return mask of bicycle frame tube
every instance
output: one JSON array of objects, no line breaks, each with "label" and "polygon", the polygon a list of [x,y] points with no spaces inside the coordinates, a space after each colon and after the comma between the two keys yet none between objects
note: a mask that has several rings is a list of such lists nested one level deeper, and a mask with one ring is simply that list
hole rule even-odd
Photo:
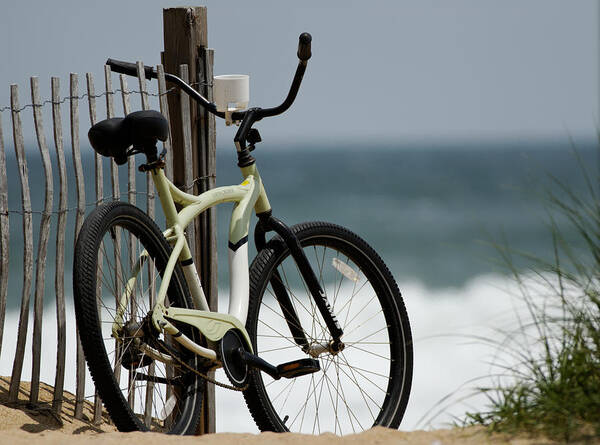
[{"label": "bicycle frame tube", "polygon": [[[264,208],[269,206],[268,200],[256,168],[241,169],[245,177],[244,181],[238,185],[220,187],[212,189],[197,196],[183,192],[167,179],[162,169],[152,169],[152,175],[167,221],[168,230],[164,234],[173,247],[173,252],[167,264],[157,298],[157,306],[163,306],[169,282],[177,261],[183,264],[188,284],[190,284],[189,274],[193,275],[198,285],[191,284],[190,289],[198,309],[208,311],[209,309],[196,272],[191,260],[191,253],[185,237],[184,230],[198,215],[207,209],[218,204],[228,202],[236,202],[231,217],[229,233],[230,294],[228,313],[240,320],[243,326],[247,316],[249,288],[247,243],[250,218],[253,208]],[[177,212],[175,204],[181,205],[181,210]]]}]

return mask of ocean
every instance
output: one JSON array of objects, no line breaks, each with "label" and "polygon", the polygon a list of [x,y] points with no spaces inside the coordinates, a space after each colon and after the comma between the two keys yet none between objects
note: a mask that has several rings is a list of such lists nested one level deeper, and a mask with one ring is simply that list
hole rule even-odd
[{"label": "ocean", "polygon": [[[482,408],[486,402],[480,396],[458,401],[493,372],[488,362],[494,351],[472,339],[479,333],[513,323],[516,288],[494,244],[499,244],[546,259],[552,259],[552,237],[549,221],[548,192],[564,196],[563,183],[578,197],[590,194],[582,164],[591,176],[591,187],[597,189],[598,150],[594,141],[572,143],[550,140],[395,144],[391,143],[287,145],[279,151],[275,146],[258,144],[255,156],[275,214],[289,225],[311,220],[330,221],[347,227],[365,238],[384,259],[399,284],[411,321],[415,343],[415,371],[413,389],[402,430],[442,425],[470,409]],[[10,218],[10,275],[7,319],[0,363],[0,375],[10,375],[21,294],[22,240],[20,185],[12,145],[6,141]],[[218,431],[256,431],[240,395],[218,390]],[[52,364],[55,352],[53,277],[55,232],[53,228],[48,253],[45,302],[44,353]],[[232,205],[223,205],[218,211],[219,272],[220,306],[226,308],[228,278],[226,260],[228,216]],[[35,145],[29,144],[27,153],[34,211],[43,210],[43,171]],[[241,182],[232,146],[218,148],[217,186]],[[574,250],[583,248],[565,218],[557,217],[554,222]],[[93,177],[93,159],[90,147],[82,146],[86,179]],[[66,252],[73,250],[74,212],[69,213]],[[531,263],[515,254],[513,258],[516,269],[527,274]],[[88,181],[86,192],[89,212],[93,207],[93,183]],[[53,383],[54,365],[43,369],[42,380]],[[73,180],[69,184],[69,208],[76,207]],[[67,389],[74,389],[74,369],[67,368]],[[74,338],[70,338],[68,363],[73,363]],[[24,365],[24,380],[30,375],[30,358]],[[138,192],[144,192],[145,179],[138,176]],[[39,230],[40,214],[34,214],[34,232]],[[121,191],[127,190],[122,168]],[[69,293],[71,277],[68,272],[65,281]],[[108,190],[109,174],[105,168],[105,186]],[[73,332],[74,322],[70,315],[68,328]],[[58,178],[54,172],[54,188],[58,191]],[[68,255],[66,267],[69,271],[73,265]],[[68,171],[72,173],[71,158],[67,158]]]}]

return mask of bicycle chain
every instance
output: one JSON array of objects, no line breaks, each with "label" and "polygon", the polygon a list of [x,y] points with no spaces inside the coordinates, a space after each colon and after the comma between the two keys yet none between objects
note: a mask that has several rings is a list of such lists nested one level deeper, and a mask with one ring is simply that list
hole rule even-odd
[{"label": "bicycle chain", "polygon": [[186,363],[170,350],[171,348],[163,342],[159,340],[157,340],[158,345],[166,352],[184,367],[198,375],[207,381],[215,385],[223,388],[241,392],[245,391],[249,386],[249,384],[247,384],[242,387],[238,387],[217,381],[217,380],[195,369]]}]

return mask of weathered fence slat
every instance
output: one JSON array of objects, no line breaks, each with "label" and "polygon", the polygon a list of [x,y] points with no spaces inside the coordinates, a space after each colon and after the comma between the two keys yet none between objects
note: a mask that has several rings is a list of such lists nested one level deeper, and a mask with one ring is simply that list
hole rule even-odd
[{"label": "weathered fence slat", "polygon": [[[97,122],[95,88],[92,73],[86,73],[87,88],[88,96],[88,105],[89,109],[90,123],[93,127]],[[95,153],[95,182],[96,206],[99,206],[103,200],[103,173],[102,158],[100,154]],[[100,424],[102,416],[102,402],[96,389],[94,397],[94,413],[93,424]],[[99,263],[96,276],[97,282],[97,292],[101,292],[102,263]]]},{"label": "weathered fence slat", "polygon": [[45,197],[44,210],[41,218],[36,267],[36,274],[34,306],[34,318],[32,348],[32,371],[30,397],[30,403],[34,404],[38,402],[39,390],[41,357],[42,335],[43,304],[45,285],[45,276],[47,249],[50,233],[50,228],[53,199],[53,185],[52,170],[49,152],[45,137],[42,116],[42,103],[39,92],[39,79],[31,76],[31,92],[36,135],[43,164],[45,180]]},{"label": "weathered fence slat", "polygon": [[[119,74],[119,81],[121,85],[121,97],[123,100],[123,113],[126,117],[131,111],[131,102],[129,99],[130,92],[129,91],[129,87],[127,84],[127,76],[124,74]],[[135,168],[135,163],[134,166]]]},{"label": "weathered fence slat", "polygon": [[[142,109],[145,110],[149,110],[150,107],[147,90],[147,85],[143,63],[138,61],[137,64],[138,76],[141,99]],[[146,174],[147,196],[147,212],[150,217],[154,219],[155,213],[154,184],[150,174]]]},{"label": "weathered fence slat", "polygon": [[[90,120],[91,127],[97,123],[96,100],[95,87],[93,77],[91,73],[86,73],[87,90],[88,98],[88,104]],[[103,175],[102,156],[95,152],[95,184],[96,204],[98,205],[102,203],[103,199]]]},{"label": "weathered fence slat", "polygon": [[[128,201],[133,205],[136,205],[136,191],[135,168],[135,159],[133,155],[127,158],[128,197]],[[120,73],[119,77],[122,101],[124,116],[128,115],[131,111],[130,100],[130,95],[126,75]],[[132,270],[133,265],[135,261],[134,254],[135,253],[133,234],[128,234],[126,241],[128,244],[128,270]],[[128,401],[133,408],[135,403],[135,391],[128,391]],[[133,374],[129,372],[128,388],[136,387],[133,378]],[[131,312],[135,314],[135,300],[131,299]],[[120,252],[120,234],[116,242],[118,247],[116,251]],[[120,257],[115,260],[120,260]]]},{"label": "weathered fence slat", "polygon": [[[159,98],[160,110],[164,117],[169,121],[169,109],[168,105],[166,83],[163,65],[157,65],[158,88]],[[163,146],[167,153],[165,160],[165,174],[172,182],[173,178],[173,161],[171,147],[171,136],[169,133],[167,140],[163,142]]]},{"label": "weathered fence slat", "polygon": [[26,337],[28,328],[29,306],[33,268],[33,241],[32,212],[29,187],[27,163],[25,153],[21,119],[19,111],[18,86],[13,84],[11,88],[11,103],[13,127],[13,137],[21,184],[22,207],[23,213],[23,228],[24,244],[23,259],[24,269],[22,295],[17,342],[9,392],[9,402],[13,403],[17,402],[26,343]]},{"label": "weathered fence slat", "polygon": [[[134,156],[129,156],[127,162],[128,194],[128,200],[130,204],[135,205],[136,203],[136,195],[135,158]],[[130,97],[130,93],[128,87],[126,75],[122,74],[119,77],[121,90],[123,110],[125,117],[131,112]],[[134,244],[134,239],[132,234],[129,234],[127,239],[128,247],[128,262],[129,270],[132,270],[135,260],[134,255],[136,250]],[[132,407],[135,403],[135,391],[129,391],[128,396],[128,401]],[[129,388],[135,387],[135,384],[132,373],[129,373]],[[135,299],[131,299],[132,313],[135,313],[135,307],[136,303]],[[117,242],[120,243],[120,239],[120,236]],[[120,244],[119,244],[119,252],[120,250]]]},{"label": "weathered fence slat", "polygon": [[56,266],[55,279],[56,301],[57,331],[57,360],[52,409],[56,413],[60,413],[62,408],[65,368],[66,346],[66,316],[64,282],[65,244],[65,236],[67,217],[67,202],[68,204],[66,166],[64,152],[60,106],[60,79],[52,76],[51,81],[53,127],[53,133],[57,157],[60,189],[56,241]]},{"label": "weathered fence slat", "polygon": [[145,74],[143,62],[137,61],[136,63],[140,92],[142,110],[149,110],[150,108]]},{"label": "weathered fence slat", "polygon": [[[217,271],[216,208],[209,208],[200,215],[200,233],[202,237],[199,247],[200,251],[200,266],[203,287],[207,293],[207,298],[210,309],[214,311],[218,311],[218,290]],[[199,167],[198,176],[202,179],[199,185],[199,194],[216,187],[216,132],[214,115],[199,107],[200,138]],[[199,51],[198,64],[198,79],[200,83],[200,91],[209,101],[213,102],[213,89],[212,85],[214,60],[214,50],[202,47]],[[215,432],[215,385],[207,381],[203,404],[202,430],[208,433]],[[210,371],[209,376],[214,378],[214,371]]]},{"label": "weathered fence slat", "polygon": [[[183,190],[189,193],[194,193],[192,142],[190,106],[190,100],[188,95],[182,90],[180,90],[181,117],[183,133],[184,158],[184,183]],[[189,246],[195,246],[195,224],[193,223],[187,227],[187,238]],[[181,65],[179,72],[181,79],[188,83],[189,80],[188,65]],[[196,260],[195,250],[193,247],[191,250],[193,260],[197,265]]]},{"label": "weathered fence slat", "polygon": [[[112,85],[111,70],[109,66],[105,65],[104,69],[105,79],[106,101],[107,118],[111,118],[115,117],[114,106],[114,102]],[[112,195],[113,199],[119,199],[120,195],[118,167],[112,158],[110,161],[111,169],[111,175]]]},{"label": "weathered fence slat", "polygon": [[[78,75],[75,73],[70,73],[70,120],[72,153],[77,195],[77,206],[75,232],[75,238],[76,240],[82,225],[85,214],[85,202],[84,175],[82,167],[79,140],[79,114],[78,85]],[[80,419],[83,417],[83,406],[85,399],[85,361],[80,340],[78,335],[77,341],[76,376],[76,387],[75,418]]]},{"label": "weathered fence slat", "polygon": [[[206,261],[201,261],[202,269],[203,286],[208,292],[208,300],[211,310],[218,311],[217,293],[218,289],[217,274],[217,261],[216,254],[217,250],[216,231],[216,208],[210,208],[200,216],[202,216],[201,223],[201,231],[203,238],[200,247],[202,251],[202,258]],[[203,179],[200,183],[198,192],[202,193],[216,187],[216,133],[215,116],[202,108],[201,121],[201,147],[200,151],[201,159],[199,176]],[[213,90],[212,85],[214,57],[214,50],[202,48],[201,52],[202,56],[199,60],[200,66],[198,72],[204,86],[203,91],[204,95],[209,101],[213,102]]]},{"label": "weathered fence slat", "polygon": [[[149,110],[150,108],[148,97],[144,66],[142,62],[137,61],[137,70],[142,108],[144,110]],[[150,427],[152,420],[153,394],[154,383],[149,381],[147,387],[145,398],[144,422],[147,427]],[[147,212],[150,218],[154,219],[155,213],[154,190],[154,185],[150,174],[146,174],[146,185],[147,195],[146,200],[147,208]],[[148,261],[148,278],[150,287],[149,294],[150,305],[153,305],[156,291],[155,286],[154,265],[153,261]],[[149,365],[148,372],[150,376],[154,376],[155,368],[154,363]]]},{"label": "weathered fence slat", "polygon": [[[104,69],[106,100],[106,104],[107,118],[111,118],[115,116],[113,95],[111,71],[110,66],[105,65]],[[120,191],[119,184],[118,167],[112,158],[110,161],[111,169],[111,175],[112,197],[114,201],[120,199]],[[116,252],[121,252],[121,233],[119,228],[117,227],[115,231],[116,236],[115,245],[115,262],[116,270],[120,270],[120,257]],[[115,364],[114,371],[116,381],[120,383],[121,367],[119,364]],[[116,273],[114,278],[115,282],[115,289],[121,289],[120,274]],[[115,354],[119,355],[120,351],[119,342],[115,338]]]},{"label": "weathered fence slat", "polygon": [[[136,203],[136,188],[135,165],[135,160],[134,156],[130,156],[127,161],[128,171],[128,200],[130,204],[135,205]],[[131,112],[130,99],[130,94],[125,74],[119,75],[122,99],[123,111],[125,116]],[[133,237],[130,233],[128,240],[129,244],[129,253],[128,264],[131,269],[135,261],[134,254],[135,251],[133,243]]]},{"label": "weathered fence slat", "polygon": [[[8,190],[6,173],[0,175],[0,269],[0,356],[2,346],[7,298],[9,271],[9,229],[8,206]],[[1,118],[0,119],[0,172],[6,172],[6,161]]]},{"label": "weathered fence slat", "polygon": [[[160,110],[169,123],[169,110],[166,85],[165,74],[163,65],[159,64],[156,68],[157,70],[158,90],[159,96]],[[167,139],[163,144],[164,149],[167,151],[165,161],[165,175],[173,182],[173,157],[171,141],[171,135],[169,130],[169,135]],[[172,395],[172,387],[168,386],[166,390],[166,396],[167,400]],[[167,377],[172,377],[170,367],[167,370]]]},{"label": "weathered fence slat", "polygon": [[[136,192],[135,169],[135,157],[129,156],[127,162],[128,190],[128,201],[134,206],[136,202]],[[120,82],[123,110],[125,116],[131,112],[130,99],[130,94],[128,88],[127,80],[125,75],[122,74],[119,76]]]}]

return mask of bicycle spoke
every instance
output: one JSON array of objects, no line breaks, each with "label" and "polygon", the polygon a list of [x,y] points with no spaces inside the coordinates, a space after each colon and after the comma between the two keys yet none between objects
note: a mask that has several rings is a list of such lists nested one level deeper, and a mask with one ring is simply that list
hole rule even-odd
[{"label": "bicycle spoke", "polygon": [[[326,385],[329,396],[334,412],[335,423],[334,430],[334,434],[338,434],[337,433],[338,426],[341,434],[342,428],[339,419],[338,411],[339,395],[339,390],[338,392],[339,384],[339,380],[336,383],[336,399],[334,402],[331,390],[330,385]],[[327,367],[328,369],[331,364],[332,360],[328,360],[329,363]],[[323,380],[322,386],[325,386],[325,381]]]},{"label": "bicycle spoke", "polygon": [[[350,313],[352,303],[357,295],[356,290],[356,286],[358,281],[357,279],[354,283],[351,295],[349,298],[349,302],[348,309],[346,313],[346,318],[343,325],[348,326],[347,320]],[[346,264],[347,266],[348,264],[349,258]],[[364,285],[364,283],[362,287],[361,285],[361,290]],[[367,281],[364,282],[367,283]]]},{"label": "bicycle spoke", "polygon": [[[336,287],[337,277],[334,278],[334,291],[335,291],[333,300],[332,307],[335,307],[339,293],[339,292],[341,288],[344,276],[342,273],[339,273],[339,283]],[[339,251],[336,251],[336,255],[335,259],[339,261]],[[347,257],[346,265],[349,260]]]},{"label": "bicycle spoke", "polygon": [[366,399],[367,398],[381,411],[382,406],[374,399],[367,393],[366,393],[361,385],[358,381],[354,373],[354,368],[346,362],[352,376],[345,371],[343,367],[340,367],[338,362],[338,369],[348,377],[355,385],[359,390],[367,407],[374,421],[376,417],[373,413],[369,404]]},{"label": "bicycle spoke", "polygon": [[[305,292],[306,297],[311,305],[311,310],[308,309],[303,302],[302,299],[298,298],[292,291],[288,281],[285,272],[285,270],[282,266],[282,270],[284,274],[284,279],[286,282],[288,291],[291,295],[292,304],[294,304],[294,301],[302,307],[307,313],[310,317],[310,319],[318,323],[322,330],[326,329],[316,314],[316,308],[315,304],[303,278],[300,279],[303,285]],[[312,339],[317,338],[314,323],[313,323],[311,331],[311,335]],[[294,261],[294,264],[300,276],[300,273],[297,266]],[[298,313],[297,308],[296,311]]]},{"label": "bicycle spoke", "polygon": [[359,347],[354,344],[350,345],[346,344],[345,352],[346,351],[347,351],[351,348],[353,348],[365,353],[381,358],[385,360],[390,361],[391,359],[380,354],[375,353],[375,352],[364,349]]},{"label": "bicycle spoke", "polygon": [[294,349],[298,349],[298,346],[296,345],[292,345],[294,346],[289,346],[274,348],[265,350],[261,350],[262,355],[263,354],[278,351]]},{"label": "bicycle spoke", "polygon": [[[311,395],[312,395],[312,392],[309,392],[306,399],[303,404],[299,409],[296,415],[290,424],[291,427],[293,425],[300,414],[301,413],[305,412],[306,406],[307,405]],[[326,374],[322,372],[321,379],[325,378]],[[311,377],[314,378],[314,374],[312,374]]]},{"label": "bicycle spoke", "polygon": [[311,382],[313,386],[313,397],[315,405],[314,422],[313,420],[312,434],[315,434],[315,428],[318,427],[318,431],[320,434],[320,425],[318,424],[319,416],[319,403],[316,396],[317,394],[317,389],[314,383],[314,374],[311,374]]},{"label": "bicycle spoke", "polygon": [[[283,314],[282,314],[263,301],[262,304],[264,306],[270,310],[271,312],[287,322],[288,321]],[[308,335],[302,327],[295,324],[292,324],[296,327],[304,331],[305,335]]]},{"label": "bicycle spoke", "polygon": [[[350,420],[353,432],[356,432],[352,418],[354,418],[362,429],[364,429],[360,423],[359,419],[357,417],[351,409],[347,402],[343,387],[340,384],[339,389],[336,387],[336,391],[340,396],[343,403],[346,408],[349,420]],[[324,373],[325,378],[331,383],[331,379]],[[337,374],[337,379],[339,382],[339,374],[335,373]],[[334,368],[336,365],[334,362]]]},{"label": "bicycle spoke", "polygon": [[[310,312],[305,308],[310,315],[310,318],[313,322],[311,325],[311,338],[317,338],[316,326],[314,321],[318,322],[321,328],[321,335],[325,329],[320,322],[320,320],[318,317],[315,303],[309,290],[306,285],[305,280],[301,277],[302,282],[305,290],[305,294],[310,304],[311,308]],[[295,261],[294,262],[295,267],[299,276],[301,276],[301,273]],[[305,307],[303,303],[296,297],[294,297],[302,307]]]},{"label": "bicycle spoke", "polygon": [[[391,377],[379,373],[354,366],[351,367],[362,375],[362,371],[363,372],[377,376],[387,380],[391,380]],[[371,380],[365,377],[365,379],[372,383],[380,389],[385,392],[386,390],[378,386]],[[347,366],[351,366],[346,362],[344,365]]]},{"label": "bicycle spoke", "polygon": [[[284,400],[284,405],[286,400],[287,400],[296,380],[292,379],[286,383],[288,384],[284,386],[283,387],[276,396],[272,398],[272,403],[275,403],[280,396],[287,390],[288,390],[288,395]],[[274,379],[271,383],[272,383],[276,382],[275,381]]]},{"label": "bicycle spoke", "polygon": [[[294,340],[290,337],[285,336],[285,335],[263,321],[259,320],[260,323],[265,327],[269,329],[278,334],[279,334],[280,338],[287,340],[291,345],[297,346]],[[260,335],[261,334],[257,335],[260,336]]]},{"label": "bicycle spoke", "polygon": [[[375,294],[357,313],[357,314],[354,318],[360,314],[373,300],[376,296]],[[353,297],[352,297],[348,299],[348,300],[337,312],[341,314],[343,312],[347,305],[349,305]],[[357,292],[357,294],[361,291],[364,286],[369,282],[365,281],[361,287]]]},{"label": "bicycle spoke", "polygon": [[353,342],[354,343],[360,343],[364,340],[373,336],[383,331],[385,331],[390,327],[388,326],[384,326],[376,331],[363,337],[360,339]]}]

